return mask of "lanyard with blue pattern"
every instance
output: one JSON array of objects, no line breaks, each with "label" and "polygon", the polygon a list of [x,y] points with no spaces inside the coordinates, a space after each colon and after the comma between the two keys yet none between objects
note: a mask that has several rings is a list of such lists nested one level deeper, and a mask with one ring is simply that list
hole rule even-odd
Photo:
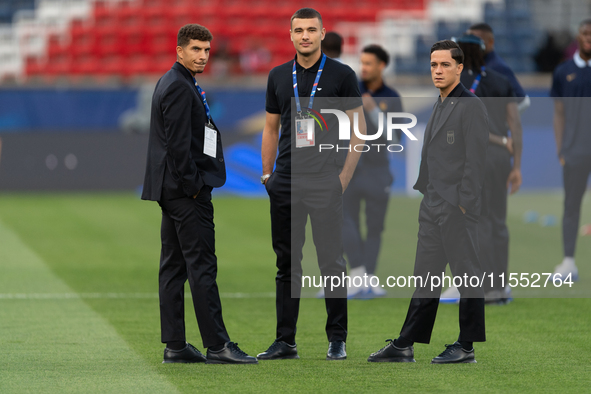
[{"label": "lanyard with blue pattern", "polygon": [[[327,57],[324,53],[315,79],[310,98],[309,103],[307,108],[311,109],[313,105],[314,98],[319,80],[322,73],[325,62]],[[300,117],[302,111],[299,96],[297,85],[296,62],[294,58],[292,75],[293,77],[293,83],[294,93],[296,101],[297,112]]]},{"label": "lanyard with blue pattern", "polygon": [[470,89],[470,92],[474,94],[481,80],[482,76],[485,71],[485,66],[482,66],[481,69],[481,73],[479,74],[478,75],[473,82],[473,83]]},{"label": "lanyard with blue pattern", "polygon": [[202,99],[205,108],[207,119],[208,117],[208,124],[211,125],[211,114],[209,106],[207,102],[205,93],[198,84],[194,77],[193,79],[196,87],[199,94]]}]

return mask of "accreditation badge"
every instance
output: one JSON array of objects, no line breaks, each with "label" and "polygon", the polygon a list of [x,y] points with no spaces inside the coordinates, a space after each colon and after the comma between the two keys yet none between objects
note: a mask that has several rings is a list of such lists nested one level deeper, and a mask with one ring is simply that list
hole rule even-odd
[{"label": "accreditation badge", "polygon": [[204,140],[204,144],[203,153],[211,157],[215,158],[217,151],[217,130],[210,124],[205,124]]},{"label": "accreditation badge", "polygon": [[314,120],[311,118],[301,118],[295,120],[296,132],[296,148],[311,147],[315,145],[315,139]]}]

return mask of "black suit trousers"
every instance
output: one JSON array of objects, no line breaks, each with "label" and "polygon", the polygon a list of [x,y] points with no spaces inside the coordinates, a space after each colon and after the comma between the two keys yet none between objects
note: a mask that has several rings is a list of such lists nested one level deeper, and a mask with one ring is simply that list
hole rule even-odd
[{"label": "black suit trousers", "polygon": [[229,339],[222,317],[222,308],[216,281],[217,271],[217,258],[215,254],[215,240],[213,216],[213,206],[211,200],[211,187],[204,186],[196,198],[184,197],[168,200],[166,193],[163,189],[163,197],[159,204],[162,210],[161,238],[162,244],[159,275],[159,288],[162,342],[185,341],[184,302],[184,285],[188,278],[192,296],[194,308],[203,342],[205,348],[226,343]]},{"label": "black suit trousers", "polygon": [[[414,342],[429,343],[437,312],[442,286],[435,287],[431,292],[431,277],[442,275],[449,264],[453,276],[469,277],[476,276],[480,279],[482,275],[478,259],[478,216],[469,213],[463,214],[459,208],[445,201],[434,207],[429,207],[423,198],[419,213],[419,230],[414,275],[423,277],[425,286],[417,286],[410,303],[409,309],[400,335]],[[482,287],[463,286],[458,288],[461,295],[459,310],[460,341],[480,342],[485,341],[485,307]]]},{"label": "black suit trousers", "polygon": [[[343,197],[344,216],[343,235],[343,246],[349,262],[350,268],[365,266],[367,274],[375,274],[381,243],[392,181],[392,177],[387,167],[358,167]],[[360,214],[362,201],[365,202],[366,236],[363,240],[361,229]]]},{"label": "black suit trousers", "polygon": [[[302,281],[302,250],[305,240],[305,227],[309,215],[311,221],[314,243],[316,247],[319,268],[323,276],[336,275],[340,277],[346,272],[346,265],[342,255],[342,189],[337,170],[329,173],[312,174],[304,176],[292,176],[276,172],[267,181],[266,186],[270,199],[273,248],[277,256],[276,295],[277,328],[276,337],[277,341],[295,342],[296,328],[299,310]],[[338,287],[334,292],[326,290],[325,302],[327,313],[326,332],[329,341],[347,340],[347,310],[346,287]]]}]

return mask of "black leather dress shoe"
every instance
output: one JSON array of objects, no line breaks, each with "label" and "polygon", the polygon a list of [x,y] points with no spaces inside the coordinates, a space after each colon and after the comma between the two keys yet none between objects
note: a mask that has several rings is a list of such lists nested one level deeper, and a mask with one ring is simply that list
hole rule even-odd
[{"label": "black leather dress shoe", "polygon": [[369,362],[415,362],[414,355],[414,350],[413,346],[409,346],[404,348],[399,348],[394,345],[394,340],[389,339],[385,341],[390,343],[378,351],[370,355],[368,359]]},{"label": "black leather dress shoe", "polygon": [[432,359],[432,364],[462,363],[476,363],[474,353],[474,349],[468,351],[464,350],[459,342],[455,342],[454,344],[450,345],[446,345],[446,350],[444,351],[438,356]]},{"label": "black leather dress shoe", "polygon": [[187,344],[185,348],[180,350],[173,350],[165,347],[164,354],[164,358],[163,363],[195,363],[206,362],[206,357],[198,350],[191,344]]},{"label": "black leather dress shoe", "polygon": [[264,352],[257,355],[257,360],[270,360],[293,359],[299,359],[299,356],[297,352],[297,344],[291,345],[283,341],[274,341],[272,345]]},{"label": "black leather dress shoe", "polygon": [[248,355],[239,348],[237,343],[227,342],[224,346],[224,348],[218,351],[214,351],[210,349],[207,350],[207,364],[257,364],[258,362],[256,358]]},{"label": "black leather dress shoe", "polygon": [[346,345],[344,341],[334,341],[329,343],[329,346],[326,359],[329,360],[343,360],[347,358],[346,349]]}]

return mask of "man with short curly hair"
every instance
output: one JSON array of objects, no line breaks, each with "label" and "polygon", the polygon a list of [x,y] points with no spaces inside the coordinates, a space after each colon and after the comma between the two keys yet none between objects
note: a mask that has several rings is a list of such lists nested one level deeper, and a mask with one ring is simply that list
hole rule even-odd
[{"label": "man with short curly hair", "polygon": [[193,40],[206,42],[210,42],[213,40],[213,36],[209,30],[205,27],[197,24],[189,24],[184,26],[179,30],[177,38],[177,46],[186,47],[192,39]]},{"label": "man with short curly hair", "polygon": [[[209,57],[210,43],[213,37],[207,28],[196,24],[182,26],[178,33],[176,50],[177,60],[170,70],[158,81],[153,95],[147,165],[142,198],[158,202],[162,211],[161,237],[162,247],[160,260],[159,283],[161,326],[161,341],[166,344],[163,363],[190,363],[203,362],[220,364],[233,363],[257,363],[256,359],[247,355],[230,340],[223,321],[220,298],[216,281],[217,263],[211,194],[212,188],[222,186],[226,179],[226,174],[220,134],[212,118],[205,94],[195,79],[196,75],[203,72]],[[185,340],[184,303],[183,289],[188,278],[195,311],[207,357]]]}]

